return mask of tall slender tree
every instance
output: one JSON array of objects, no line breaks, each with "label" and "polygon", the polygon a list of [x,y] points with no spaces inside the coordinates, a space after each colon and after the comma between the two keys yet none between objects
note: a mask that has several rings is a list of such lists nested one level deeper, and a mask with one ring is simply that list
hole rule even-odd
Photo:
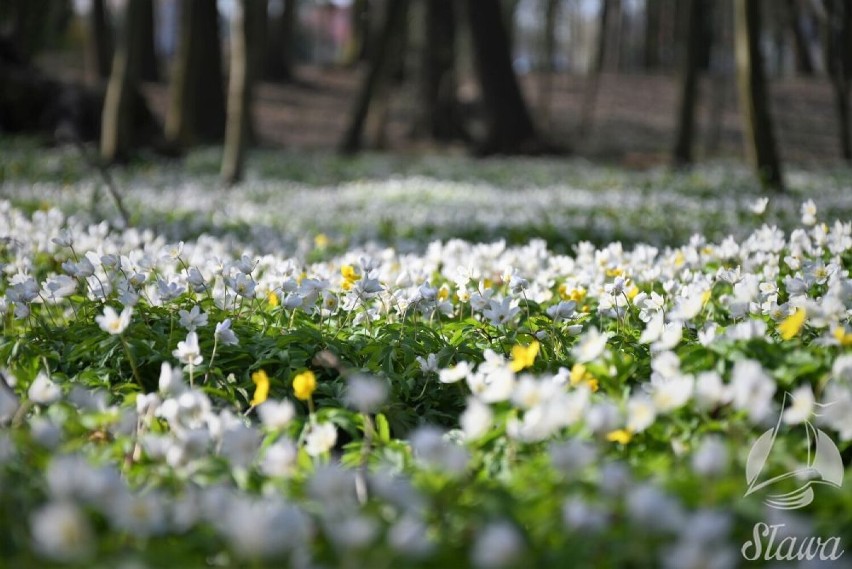
[{"label": "tall slender tree", "polygon": [[265,63],[265,78],[272,81],[285,82],[293,80],[294,52],[297,11],[297,0],[281,0],[281,8],[280,13],[270,14],[268,21],[267,41]]},{"label": "tall slender tree", "polygon": [[604,69],[607,58],[607,42],[609,34],[611,15],[611,0],[601,0],[600,5],[597,44],[591,68],[585,84],[581,111],[580,134],[589,134],[593,127],[595,110],[600,84],[601,75]]},{"label": "tall slender tree", "polygon": [[539,137],[529,112],[512,65],[509,37],[501,10],[499,0],[467,0],[465,4],[472,41],[477,73],[487,125],[487,133],[478,150],[482,153],[524,153],[540,151],[545,146]]},{"label": "tall slender tree", "polygon": [[756,170],[759,180],[764,187],[781,192],[784,188],[781,162],[778,154],[769,107],[768,89],[763,68],[763,62],[760,51],[760,37],[761,19],[760,0],[734,0],[735,14],[735,44],[739,98],[747,156]]},{"label": "tall slender tree", "polygon": [[103,109],[101,139],[101,156],[105,161],[110,162],[125,158],[134,143],[133,121],[138,95],[139,67],[138,39],[142,8],[142,0],[127,0],[123,13],[119,20],[117,43]]},{"label": "tall slender tree", "polygon": [[109,77],[112,62],[113,50],[113,38],[107,15],[105,0],[92,0],[86,19],[87,24],[86,37],[86,64],[89,81],[93,83],[98,83]]},{"label": "tall slender tree", "polygon": [[139,51],[139,75],[141,80],[146,81],[157,81],[159,78],[155,42],[155,31],[154,0],[143,0],[140,10],[140,16],[138,40],[140,42]]},{"label": "tall slender tree", "polygon": [[253,63],[253,50],[259,48],[257,42],[253,42],[253,28],[263,19],[257,12],[266,8],[266,3],[253,0],[235,0],[231,23],[230,70],[227,105],[227,118],[221,175],[223,183],[230,186],[242,180],[246,148],[252,131],[251,122],[251,108],[254,73],[259,70]]},{"label": "tall slender tree", "polygon": [[804,29],[803,22],[804,12],[797,0],[786,0],[786,8],[787,16],[793,36],[797,70],[801,75],[810,76],[814,75],[815,68],[809,42]]},{"label": "tall slender tree", "polygon": [[826,47],[827,67],[833,88],[841,154],[845,161],[852,161],[852,137],[850,133],[849,85],[852,68],[852,55],[850,51],[852,46],[852,4],[848,0],[825,0],[827,46]]},{"label": "tall slender tree", "polygon": [[676,140],[673,150],[673,161],[675,165],[681,166],[693,163],[693,145],[695,126],[695,119],[698,94],[698,85],[702,37],[702,27],[706,11],[702,0],[687,0],[688,7],[684,14],[687,21],[684,27],[685,32],[683,40],[685,45],[682,55],[682,60],[680,74],[680,97],[677,123]]},{"label": "tall slender tree", "polygon": [[225,102],[223,86],[221,47],[219,32],[219,16],[216,0],[182,0],[180,5],[178,50],[173,64],[165,131],[167,142],[174,148],[186,147],[200,141],[222,140],[225,124]]}]

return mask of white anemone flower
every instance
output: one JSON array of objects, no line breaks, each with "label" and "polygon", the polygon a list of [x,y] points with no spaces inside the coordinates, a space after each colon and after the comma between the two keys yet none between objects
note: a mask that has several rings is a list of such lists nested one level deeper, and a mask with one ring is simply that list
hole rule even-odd
[{"label": "white anemone flower", "polygon": [[95,320],[102,330],[112,335],[117,335],[122,334],[129,325],[132,312],[132,308],[128,306],[124,308],[120,314],[115,311],[112,307],[106,306],[102,315],[96,316]]}]

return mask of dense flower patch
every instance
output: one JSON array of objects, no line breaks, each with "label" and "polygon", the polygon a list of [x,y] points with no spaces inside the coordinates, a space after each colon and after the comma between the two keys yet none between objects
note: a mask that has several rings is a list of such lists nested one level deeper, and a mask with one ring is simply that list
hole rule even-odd
[{"label": "dense flower patch", "polygon": [[[3,332],[0,355],[0,554],[14,566],[37,566],[50,562],[110,567],[125,559],[153,566],[230,565],[392,567],[636,566],[731,567],[764,555],[768,544],[755,542],[762,525],[775,527],[775,543],[822,535],[825,555],[841,551],[850,538],[851,485],[818,485],[811,505],[795,511],[767,507],[764,499],[796,491],[799,477],[782,477],[776,488],[744,497],[751,483],[782,474],[809,456],[817,430],[833,440],[847,464],[852,433],[851,223],[821,219],[812,201],[796,209],[801,222],[790,232],[758,224],[743,239],[694,237],[676,247],[577,244],[570,255],[553,253],[541,239],[518,245],[439,240],[412,254],[372,244],[335,252],[326,235],[314,235],[294,257],[211,236],[171,243],[150,230],[110,228],[51,210],[27,214],[4,201],[0,206]],[[750,449],[761,434],[772,429],[778,435],[755,473]],[[757,203],[748,215],[759,216],[766,203]]]}]

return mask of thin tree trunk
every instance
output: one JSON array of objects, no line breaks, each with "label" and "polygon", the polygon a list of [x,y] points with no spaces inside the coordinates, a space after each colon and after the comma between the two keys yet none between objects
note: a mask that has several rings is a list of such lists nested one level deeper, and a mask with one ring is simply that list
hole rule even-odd
[{"label": "thin tree trunk", "polygon": [[645,13],[645,37],[643,57],[646,70],[654,70],[658,68],[660,63],[659,58],[660,48],[659,44],[660,34],[660,20],[661,0],[646,0]]},{"label": "thin tree trunk", "polygon": [[351,8],[351,35],[347,45],[344,60],[345,65],[350,66],[364,60],[368,57],[369,35],[370,28],[369,15],[370,10],[368,0],[353,0]]},{"label": "thin tree trunk", "polygon": [[370,50],[371,59],[370,66],[362,83],[351,114],[351,119],[340,144],[340,151],[346,153],[358,152],[361,148],[364,128],[369,112],[371,103],[380,92],[383,84],[389,81],[392,70],[392,58],[390,52],[394,43],[394,39],[404,22],[407,12],[408,0],[388,0],[385,17],[381,33],[376,35],[376,43]]},{"label": "thin tree trunk", "polygon": [[706,151],[706,155],[711,156],[716,154],[720,146],[724,120],[724,113],[729,97],[729,87],[731,83],[730,64],[731,58],[730,47],[732,43],[731,31],[732,5],[726,2],[712,2],[707,8],[712,8],[714,28],[717,32],[711,48],[710,65],[711,80],[710,85],[711,101],[708,109]]},{"label": "thin tree trunk", "polygon": [[466,4],[469,27],[472,36],[476,67],[487,124],[487,136],[478,150],[482,153],[525,153],[541,151],[544,146],[537,133],[513,69],[508,35],[498,0],[467,0]]},{"label": "thin tree trunk", "polygon": [[852,18],[852,8],[846,0],[826,0],[827,47],[826,51],[828,58],[827,67],[833,88],[835,107],[837,114],[840,148],[842,157],[847,161],[852,161],[852,140],[850,136],[849,119],[849,83],[850,61],[850,26]]},{"label": "thin tree trunk", "polygon": [[293,55],[297,0],[282,0],[282,12],[276,17],[269,16],[267,39],[267,46],[265,66],[265,76],[269,81],[286,82],[293,80]]},{"label": "thin tree trunk", "polygon": [[134,143],[133,123],[135,101],[137,96],[139,64],[138,45],[139,25],[142,8],[141,0],[127,0],[118,35],[118,40],[112,66],[112,70],[105,98],[102,121],[101,156],[107,163],[126,158]]},{"label": "thin tree trunk", "polygon": [[234,5],[231,23],[231,58],[227,108],[227,120],[221,177],[224,183],[229,186],[239,182],[243,177],[244,156],[250,129],[251,77],[252,64],[248,36],[252,22],[251,5],[254,0],[237,0]]},{"label": "thin tree trunk", "polygon": [[769,101],[760,48],[760,0],[734,0],[735,12],[735,39],[738,85],[740,97],[740,111],[742,116],[747,155],[756,171],[761,184],[770,189],[783,192],[783,179],[780,160],[777,151],[769,108]]},{"label": "thin tree trunk", "polygon": [[811,49],[802,24],[802,11],[797,0],[786,0],[787,13],[793,35],[796,58],[797,71],[802,75],[809,76],[814,76],[814,64]]},{"label": "thin tree trunk", "polygon": [[173,148],[185,148],[201,140],[211,141],[220,140],[224,133],[225,119],[225,104],[222,80],[221,57],[216,0],[183,0],[180,9],[179,21],[180,29],[178,50],[173,66],[169,104],[166,121],[166,140]]},{"label": "thin tree trunk", "polygon": [[702,28],[704,13],[703,0],[687,0],[688,4],[686,15],[687,20],[685,28],[686,34],[684,39],[685,47],[682,57],[682,63],[680,83],[680,101],[678,115],[676,141],[673,151],[673,164],[681,166],[693,163],[693,146],[698,89],[699,69],[699,61],[701,53]]},{"label": "thin tree trunk", "polygon": [[556,49],[556,25],[559,9],[560,0],[547,0],[545,11],[544,48],[544,64],[540,72],[541,80],[539,86],[539,111],[542,124],[550,124],[551,114],[551,99],[553,88],[553,79],[556,69],[555,61]]},{"label": "thin tree trunk", "polygon": [[109,77],[112,62],[113,50],[112,31],[108,23],[105,0],[92,0],[89,12],[87,16],[86,53],[86,62],[89,80],[93,84],[98,84]]},{"label": "thin tree trunk", "polygon": [[594,64],[586,81],[581,112],[580,135],[584,136],[589,134],[593,127],[595,110],[600,83],[600,77],[604,69],[606,58],[606,52],[610,15],[610,0],[601,0],[599,18],[598,41]]},{"label": "thin tree trunk", "polygon": [[157,67],[157,60],[155,44],[154,9],[154,0],[143,0],[141,8],[140,22],[139,23],[140,28],[138,39],[140,43],[139,50],[139,69],[140,79],[144,81],[157,81],[159,78]]}]

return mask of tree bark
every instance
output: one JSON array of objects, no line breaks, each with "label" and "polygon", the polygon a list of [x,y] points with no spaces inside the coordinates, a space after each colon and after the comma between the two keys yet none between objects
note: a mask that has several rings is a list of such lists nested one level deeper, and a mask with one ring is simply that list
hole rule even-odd
[{"label": "tree bark", "polygon": [[362,83],[352,111],[350,121],[339,147],[341,152],[348,153],[358,152],[361,148],[364,128],[369,112],[371,103],[381,91],[390,79],[393,69],[393,58],[391,52],[396,36],[404,24],[408,9],[408,0],[388,0],[384,22],[380,33],[376,35],[375,44],[370,50],[370,66]]},{"label": "tree bark", "polygon": [[166,141],[172,148],[185,148],[199,141],[216,141],[222,139],[225,125],[225,104],[222,79],[221,45],[219,37],[217,0],[183,0],[179,17],[180,33],[178,49],[173,66],[166,122]]},{"label": "tree bark", "polygon": [[86,64],[88,72],[89,83],[98,84],[109,77],[113,53],[112,31],[108,22],[105,4],[105,0],[92,0],[91,6],[87,16],[86,51]]},{"label": "tree bark", "polygon": [[551,106],[551,97],[553,89],[553,80],[556,69],[556,25],[559,13],[559,0],[547,0],[545,8],[545,25],[543,43],[544,66],[540,71],[539,96],[539,111],[542,124],[550,124]]},{"label": "tree bark", "polygon": [[760,0],[734,0],[735,14],[735,39],[737,74],[743,129],[746,146],[746,153],[755,170],[762,185],[766,188],[781,192],[784,187],[780,159],[778,155],[769,108],[769,101],[760,48]]},{"label": "tree bark", "polygon": [[250,135],[253,61],[252,63],[252,47],[250,41],[251,29],[258,19],[252,10],[257,10],[259,4],[254,0],[237,0],[234,4],[234,9],[231,22],[231,58],[227,108],[227,119],[221,176],[223,183],[229,186],[239,182],[243,175],[245,149]]},{"label": "tree bark", "polygon": [[281,13],[275,17],[270,16],[268,21],[267,44],[265,67],[265,77],[269,80],[277,82],[287,82],[293,80],[294,39],[297,11],[297,0],[282,0],[283,7]]},{"label": "tree bark", "polygon": [[154,0],[143,0],[140,12],[140,28],[138,39],[140,43],[139,50],[139,69],[140,79],[144,81],[158,81],[159,77],[157,66],[157,60],[155,44],[154,7]]},{"label": "tree bark", "polygon": [[580,132],[582,136],[589,134],[593,127],[595,110],[600,83],[600,77],[604,69],[606,60],[606,51],[610,17],[610,0],[601,0],[599,16],[598,42],[594,61],[585,85],[581,113]]},{"label": "tree bark", "polygon": [[351,35],[347,46],[344,58],[344,64],[350,66],[366,59],[369,57],[368,51],[370,30],[370,21],[369,19],[370,9],[368,0],[353,0],[351,8]]},{"label": "tree bark", "polygon": [[849,98],[850,48],[852,44],[849,37],[852,32],[852,6],[845,0],[826,0],[827,47],[826,51],[828,58],[826,67],[830,75],[834,95],[835,109],[837,114],[839,139],[841,154],[845,161],[852,161],[852,139],[849,126]]},{"label": "tree bark", "polygon": [[113,60],[111,74],[104,103],[100,149],[103,161],[112,162],[126,158],[130,149],[134,146],[133,120],[135,103],[138,92],[139,55],[138,48],[139,23],[141,20],[142,0],[127,0],[124,12],[117,36],[118,40]]},{"label": "tree bark", "polygon": [[793,35],[797,70],[801,75],[810,76],[814,76],[814,66],[812,54],[802,23],[802,12],[797,0],[786,0],[787,13]]},{"label": "tree bark", "polygon": [[678,115],[676,141],[673,151],[673,163],[679,167],[693,163],[693,146],[701,48],[703,21],[706,11],[703,4],[703,0],[687,0],[688,6],[685,14],[687,21],[684,28],[686,32],[684,40],[685,46],[682,56],[682,62],[680,84],[680,101]]},{"label": "tree bark", "polygon": [[660,20],[661,0],[646,0],[645,13],[645,21],[644,46],[643,59],[646,70],[654,70],[658,68],[660,61],[659,57],[660,49],[659,41],[660,37]]},{"label": "tree bark", "polygon": [[478,151],[485,154],[501,153],[505,154],[539,152],[544,146],[538,136],[513,69],[508,35],[498,0],[467,0],[466,5],[478,77],[487,125],[487,134]]}]

